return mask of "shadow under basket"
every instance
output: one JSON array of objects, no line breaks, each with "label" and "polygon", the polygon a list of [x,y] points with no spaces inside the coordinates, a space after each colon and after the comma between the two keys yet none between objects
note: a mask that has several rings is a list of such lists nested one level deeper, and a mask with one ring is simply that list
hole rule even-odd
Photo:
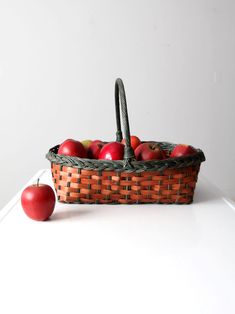
[{"label": "shadow under basket", "polygon": [[[117,78],[115,85],[116,120],[117,124],[116,141],[121,143],[122,137],[120,118],[120,103],[121,109],[125,142],[124,155],[124,160],[102,160],[81,158],[69,156],[59,155],[58,152],[59,145],[50,149],[46,156],[51,163],[51,168],[54,184],[58,199],[61,202],[69,203],[102,204],[133,204],[138,203],[181,204],[187,204],[192,203],[201,162],[205,161],[205,157],[201,149],[196,149],[195,154],[188,156],[173,158],[167,158],[162,160],[136,161],[133,149],[130,144],[130,133],[127,109],[125,92],[122,80]],[[157,143],[168,157],[176,144],[165,142],[155,142],[151,141],[151,143]]]}]

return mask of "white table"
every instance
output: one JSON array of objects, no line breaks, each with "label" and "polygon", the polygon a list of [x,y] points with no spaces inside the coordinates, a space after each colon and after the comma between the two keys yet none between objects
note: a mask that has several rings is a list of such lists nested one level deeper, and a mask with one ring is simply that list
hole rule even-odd
[{"label": "white table", "polygon": [[[195,195],[195,202],[191,205],[80,205],[57,204],[51,220],[44,222],[31,221],[24,213],[19,202],[20,193],[4,208],[0,212],[0,314],[16,313],[33,314],[41,313],[95,314],[99,313],[106,314],[168,313],[193,314],[235,314],[235,205],[227,199],[205,179],[200,176]],[[28,184],[34,183],[37,177],[41,175],[41,182],[52,184],[50,170],[40,170]]]}]

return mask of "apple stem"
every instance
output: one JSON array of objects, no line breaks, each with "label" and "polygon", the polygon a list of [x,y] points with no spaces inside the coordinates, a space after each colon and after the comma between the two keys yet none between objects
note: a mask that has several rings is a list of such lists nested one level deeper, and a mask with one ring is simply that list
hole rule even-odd
[{"label": "apple stem", "polygon": [[40,179],[38,177],[37,182],[37,186],[39,186],[39,181]]}]

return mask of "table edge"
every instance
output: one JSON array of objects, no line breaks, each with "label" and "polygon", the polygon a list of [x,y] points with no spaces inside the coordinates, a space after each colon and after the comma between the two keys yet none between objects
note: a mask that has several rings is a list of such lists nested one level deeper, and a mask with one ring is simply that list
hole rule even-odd
[{"label": "table edge", "polygon": [[0,210],[0,222],[4,220],[5,218],[10,212],[18,202],[20,199],[21,195],[23,191],[27,186],[32,184],[39,178],[47,171],[50,169],[45,168],[47,169],[42,169],[36,172],[34,176],[23,186],[9,202]]}]

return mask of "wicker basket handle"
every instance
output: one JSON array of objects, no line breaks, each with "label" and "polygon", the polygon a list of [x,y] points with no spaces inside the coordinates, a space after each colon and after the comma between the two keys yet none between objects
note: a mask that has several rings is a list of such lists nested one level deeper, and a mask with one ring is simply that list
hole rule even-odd
[{"label": "wicker basket handle", "polygon": [[116,140],[117,142],[121,142],[123,137],[122,136],[121,124],[120,117],[120,105],[121,103],[122,120],[124,135],[125,141],[126,141],[125,145],[124,154],[124,160],[128,162],[129,166],[131,166],[131,164],[129,164],[131,160],[135,159],[134,151],[133,150],[130,143],[130,132],[128,116],[126,98],[124,86],[123,81],[119,78],[118,78],[115,83],[115,99],[116,117],[117,129],[116,136]]}]

